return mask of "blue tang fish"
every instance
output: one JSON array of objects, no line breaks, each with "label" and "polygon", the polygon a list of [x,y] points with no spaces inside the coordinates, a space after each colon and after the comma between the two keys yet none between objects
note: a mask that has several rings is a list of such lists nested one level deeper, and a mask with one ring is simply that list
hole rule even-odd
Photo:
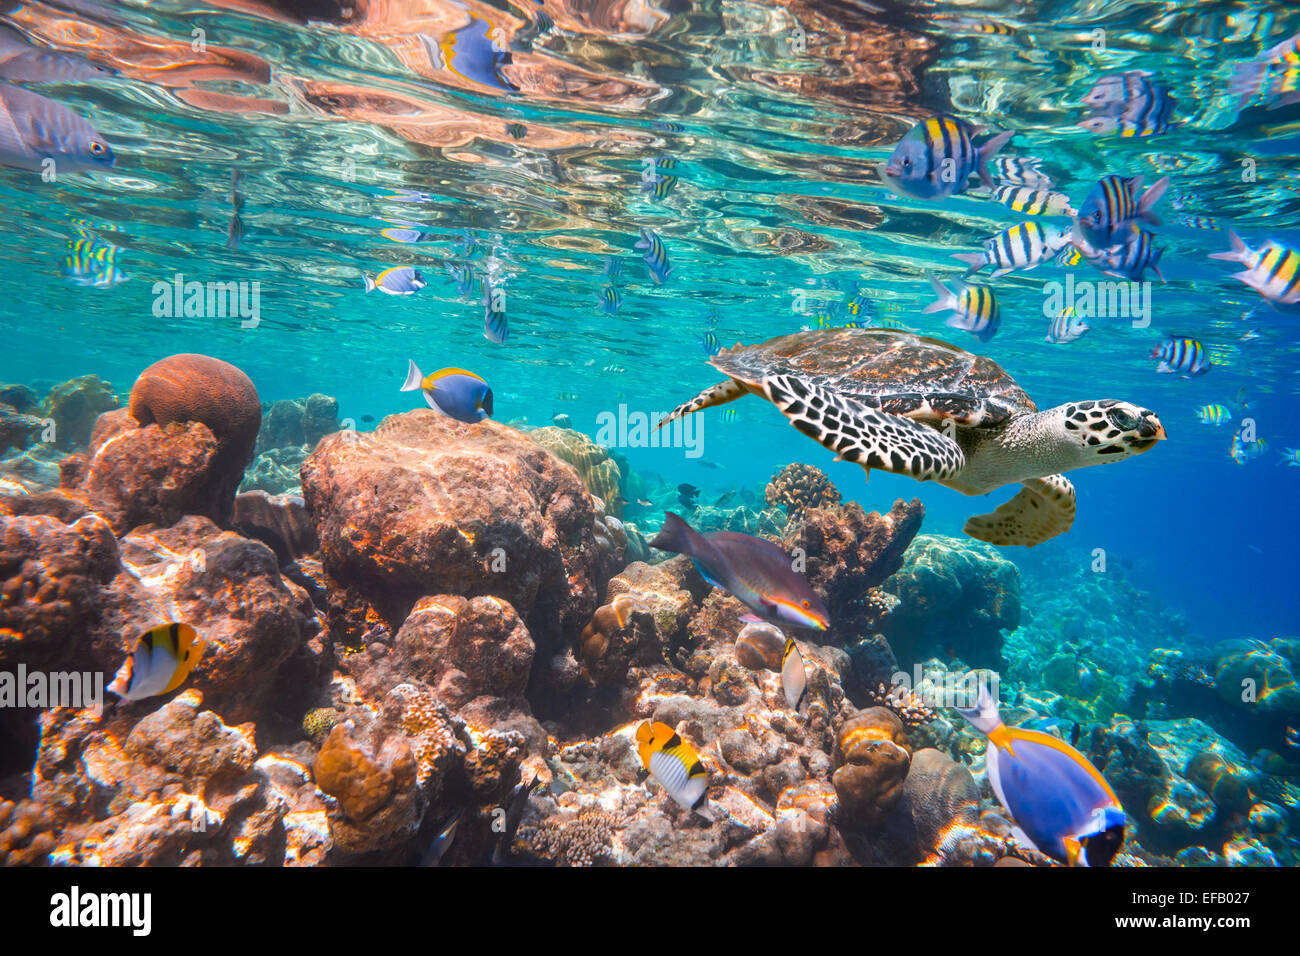
[{"label": "blue tang fish", "polygon": [[459,421],[474,424],[493,415],[493,395],[491,389],[483,379],[474,373],[458,368],[445,368],[426,376],[422,374],[413,360],[409,360],[408,375],[401,391],[421,390],[429,407]]},{"label": "blue tang fish", "polygon": [[821,630],[829,627],[829,615],[823,603],[803,576],[794,571],[789,555],[773,544],[758,537],[736,532],[717,532],[701,536],[676,514],[667,511],[661,531],[650,543],[653,548],[688,555],[709,583],[730,593],[756,613],[759,620]]},{"label": "blue tang fish", "polygon": [[1100,773],[1078,750],[1049,733],[1004,725],[985,685],[981,684],[975,709],[959,709],[962,715],[989,739],[986,762],[989,781],[1001,805],[1017,824],[1013,834],[1017,841],[1070,866],[1108,866],[1124,841],[1125,814],[1117,797]]}]

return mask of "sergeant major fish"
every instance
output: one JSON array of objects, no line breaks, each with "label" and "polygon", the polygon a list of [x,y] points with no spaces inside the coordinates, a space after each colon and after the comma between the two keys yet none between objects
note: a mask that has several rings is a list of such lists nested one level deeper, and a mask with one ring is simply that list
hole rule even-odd
[{"label": "sergeant major fish", "polygon": [[1210,258],[1238,262],[1247,268],[1231,275],[1256,291],[1275,307],[1291,307],[1300,303],[1300,253],[1286,246],[1270,241],[1253,250],[1233,231],[1229,229],[1230,251],[1210,254]]},{"label": "sergeant major fish", "polygon": [[967,276],[977,273],[987,265],[996,267],[990,277],[995,279],[1016,270],[1030,270],[1055,256],[1060,249],[1069,244],[1069,237],[1060,229],[1029,221],[1011,227],[985,241],[982,252],[953,254],[955,258],[968,264]]},{"label": "sergeant major fish", "polygon": [[972,138],[985,131],[985,127],[973,126],[963,120],[944,114],[923,121],[912,128],[897,145],[889,161],[878,168],[883,182],[901,193],[922,199],[944,199],[965,190],[970,175],[977,174],[982,182],[992,190],[995,184],[985,165],[1014,135],[1011,130],[998,134],[976,148]]},{"label": "sergeant major fish", "polygon": [[1125,238],[1129,226],[1140,219],[1152,225],[1160,225],[1160,221],[1154,212],[1154,207],[1169,186],[1169,177],[1163,177],[1142,193],[1143,176],[1127,178],[1116,175],[1110,175],[1097,182],[1089,192],[1080,208],[1074,228],[1096,248],[1108,248]]},{"label": "sergeant major fish", "polygon": [[927,313],[943,310],[952,310],[955,314],[944,322],[950,327],[965,330],[975,335],[980,342],[988,342],[996,333],[1000,324],[999,308],[993,292],[987,287],[962,284],[958,292],[954,294],[935,277],[929,278],[938,300],[922,310]]},{"label": "sergeant major fish", "polygon": [[652,276],[657,284],[662,284],[668,277],[671,271],[665,246],[661,238],[653,231],[641,229],[641,237],[634,245],[634,249],[644,249],[645,253],[643,257]]}]

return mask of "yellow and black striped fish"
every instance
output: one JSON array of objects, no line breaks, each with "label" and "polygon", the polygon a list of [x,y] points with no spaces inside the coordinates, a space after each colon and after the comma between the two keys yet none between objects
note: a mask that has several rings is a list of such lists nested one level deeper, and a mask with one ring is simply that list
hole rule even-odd
[{"label": "yellow and black striped fish", "polygon": [[675,801],[687,810],[699,810],[706,804],[709,774],[694,748],[687,744],[669,725],[648,720],[638,726],[635,734],[638,754],[644,767]]},{"label": "yellow and black striped fish", "polygon": [[1210,258],[1235,261],[1246,267],[1232,276],[1255,290],[1266,299],[1275,304],[1289,306],[1300,303],[1300,253],[1284,245],[1271,241],[1256,249],[1251,249],[1234,231],[1229,230],[1231,249],[1227,252],[1210,254]]},{"label": "yellow and black striped fish", "polygon": [[992,199],[1016,211],[1029,215],[1074,216],[1075,211],[1070,205],[1068,197],[1061,193],[1043,189],[1036,189],[1029,186],[1009,185],[1003,184],[993,189]]},{"label": "yellow and black striped fish", "polygon": [[923,199],[943,199],[963,191],[970,176],[976,173],[987,187],[993,188],[995,184],[985,165],[1015,135],[1010,130],[994,136],[977,148],[972,138],[985,130],[952,116],[940,115],[923,121],[912,128],[896,146],[890,160],[879,169],[883,182],[908,195]]},{"label": "yellow and black striped fish", "polygon": [[929,278],[938,299],[922,311],[928,313],[943,310],[951,310],[956,314],[944,323],[950,327],[961,329],[973,333],[980,342],[987,342],[995,335],[1000,324],[999,310],[996,298],[991,290],[985,286],[963,285],[956,295],[934,277]]},{"label": "yellow and black striped fish", "polygon": [[1032,269],[1051,258],[1061,249],[1070,243],[1068,237],[1061,229],[1042,225],[1035,221],[1029,221],[1014,226],[986,240],[982,252],[954,254],[954,258],[969,264],[968,276],[988,265],[996,267],[991,278],[996,278],[1018,269]]},{"label": "yellow and black striped fish", "polygon": [[202,654],[203,644],[192,627],[181,623],[166,623],[148,630],[139,638],[133,651],[124,662],[112,682],[107,689],[124,700],[133,701],[168,693],[178,688],[197,664]]}]

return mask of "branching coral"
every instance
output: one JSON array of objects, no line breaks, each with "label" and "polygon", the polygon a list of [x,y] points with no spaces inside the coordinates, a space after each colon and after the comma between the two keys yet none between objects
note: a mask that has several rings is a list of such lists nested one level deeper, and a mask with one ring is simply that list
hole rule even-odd
[{"label": "branching coral", "polygon": [[576,819],[565,821],[549,820],[534,828],[527,835],[530,845],[538,855],[566,866],[588,866],[608,860],[612,853],[612,838],[617,822],[616,816],[597,808],[589,807],[580,811]]}]

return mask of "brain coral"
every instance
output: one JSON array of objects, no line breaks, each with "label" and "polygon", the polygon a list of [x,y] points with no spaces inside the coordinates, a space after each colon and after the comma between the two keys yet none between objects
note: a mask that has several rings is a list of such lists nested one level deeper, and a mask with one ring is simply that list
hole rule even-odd
[{"label": "brain coral", "polygon": [[133,386],[129,400],[129,413],[142,426],[154,423],[165,425],[173,422],[198,421],[208,426],[232,460],[237,460],[240,470],[251,460],[261,420],[261,405],[255,386],[246,374],[231,364],[201,354],[179,354],[162,359],[144,370]]}]

